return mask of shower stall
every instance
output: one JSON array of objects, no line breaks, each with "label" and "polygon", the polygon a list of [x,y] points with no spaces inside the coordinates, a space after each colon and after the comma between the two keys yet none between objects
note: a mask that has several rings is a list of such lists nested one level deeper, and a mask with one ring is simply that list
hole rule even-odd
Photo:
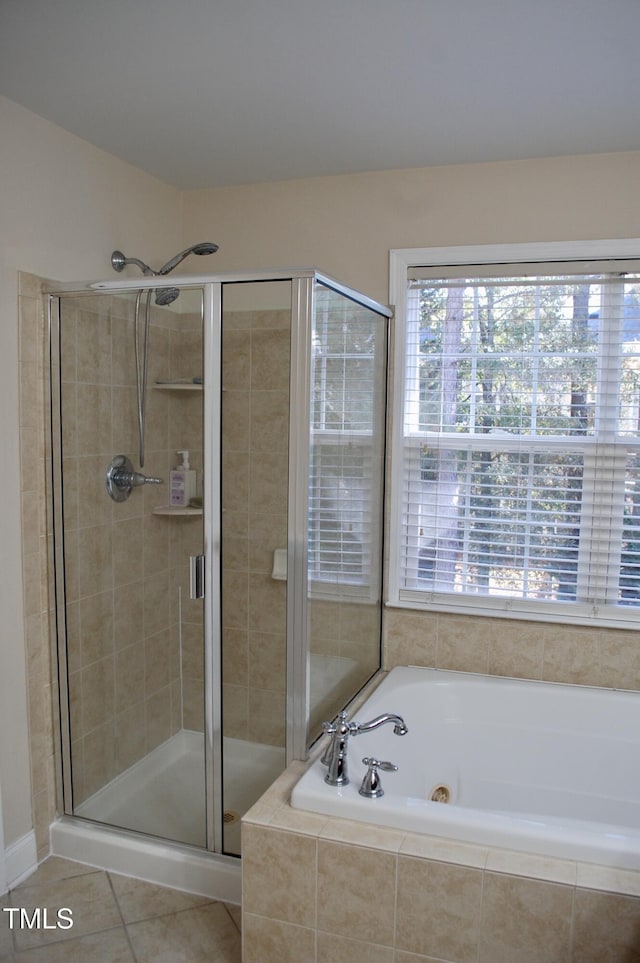
[{"label": "shower stall", "polygon": [[[120,847],[135,839],[224,861],[241,855],[240,818],[292,759],[303,759],[326,719],[333,718],[380,668],[382,532],[388,309],[314,270],[168,278],[160,271],[139,279],[59,286],[49,296],[51,366],[53,553],[60,709],[61,831],[69,835],[103,827]],[[195,481],[186,498],[175,497],[171,474],[187,450]]]}]

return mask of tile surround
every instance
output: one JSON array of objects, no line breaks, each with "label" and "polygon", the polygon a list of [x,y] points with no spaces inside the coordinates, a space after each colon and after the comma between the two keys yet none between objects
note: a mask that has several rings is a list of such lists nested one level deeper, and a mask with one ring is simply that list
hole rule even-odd
[{"label": "tile surround", "polygon": [[[243,819],[243,939],[245,963],[333,963],[347,959],[372,963],[593,963],[620,963],[640,956],[640,874],[601,867],[397,831],[292,809],[289,803],[290,791],[307,766],[294,762]],[[281,880],[276,897],[270,894],[274,878]],[[288,895],[296,894],[295,907],[289,906]]]}]

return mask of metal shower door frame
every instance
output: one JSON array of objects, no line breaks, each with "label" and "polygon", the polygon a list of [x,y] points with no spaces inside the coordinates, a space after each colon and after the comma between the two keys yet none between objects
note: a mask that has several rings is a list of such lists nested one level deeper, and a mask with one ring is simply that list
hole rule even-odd
[{"label": "metal shower door frame", "polygon": [[[316,284],[322,284],[388,318],[392,315],[388,308],[312,268],[167,278],[154,276],[152,283],[130,280],[59,284],[49,290],[49,318],[52,358],[52,474],[59,487],[61,479],[59,404],[54,403],[60,389],[57,323],[56,308],[62,295],[123,292],[150,287],[200,288],[203,293],[203,356],[204,378],[203,421],[204,496],[203,503],[204,596],[205,725],[206,849],[223,857],[223,769],[221,595],[222,528],[221,485],[222,342],[224,285],[241,282],[288,281],[291,285],[291,327],[289,417],[286,626],[286,763],[307,758],[310,708],[310,635],[307,564],[308,544],[312,339]],[[66,684],[66,639],[64,581],[56,587],[56,601],[59,638],[63,811],[73,812],[70,764],[70,738]],[[54,531],[56,553],[63,550],[62,505],[56,504]],[[56,566],[58,578],[64,580],[64,568]]]},{"label": "metal shower door frame", "polygon": [[223,767],[222,722],[221,557],[222,532],[221,491],[222,456],[221,446],[222,410],[222,282],[216,281],[203,285],[203,363],[204,375],[203,452],[204,493],[203,504],[203,551],[205,560],[204,633],[203,637],[205,685],[205,796],[207,849],[223,854]]}]

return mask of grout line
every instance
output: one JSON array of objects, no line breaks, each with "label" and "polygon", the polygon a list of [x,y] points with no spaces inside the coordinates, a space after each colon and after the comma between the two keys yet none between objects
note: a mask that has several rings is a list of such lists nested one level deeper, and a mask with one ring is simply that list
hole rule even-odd
[{"label": "grout line", "polygon": [[242,931],[241,926],[237,924],[237,923],[233,915],[230,911],[228,905],[222,901],[213,900],[212,902],[221,902],[227,914],[230,918],[234,926],[241,936]]},{"label": "grout line", "polygon": [[137,957],[132,943],[130,937],[129,933],[115,889],[112,881],[110,872],[106,870],[106,874],[113,897],[120,917],[122,922],[122,928],[124,932],[125,938],[129,947],[133,961],[137,961]]}]

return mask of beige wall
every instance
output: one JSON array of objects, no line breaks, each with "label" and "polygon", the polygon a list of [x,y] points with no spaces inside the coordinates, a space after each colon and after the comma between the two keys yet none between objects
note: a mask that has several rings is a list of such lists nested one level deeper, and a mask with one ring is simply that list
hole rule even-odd
[{"label": "beige wall", "polygon": [[640,153],[613,154],[369,173],[191,192],[185,196],[185,223],[189,237],[208,236],[220,243],[215,269],[234,270],[276,266],[315,266],[386,304],[388,297],[388,252],[395,248],[510,242],[637,237],[640,233]]},{"label": "beige wall", "polygon": [[0,436],[4,452],[1,518],[0,597],[3,625],[0,653],[0,769],[6,845],[31,829],[24,632],[20,559],[20,519],[17,286],[17,271],[66,280],[113,276],[108,260],[115,247],[158,264],[185,243],[207,238],[221,245],[210,270],[222,271],[311,264],[385,302],[388,297],[388,250],[401,247],[638,236],[640,220],[640,152],[352,175],[183,193],[172,189],[0,97],[0,168],[3,178],[0,199],[0,234],[3,254],[0,269]]}]

